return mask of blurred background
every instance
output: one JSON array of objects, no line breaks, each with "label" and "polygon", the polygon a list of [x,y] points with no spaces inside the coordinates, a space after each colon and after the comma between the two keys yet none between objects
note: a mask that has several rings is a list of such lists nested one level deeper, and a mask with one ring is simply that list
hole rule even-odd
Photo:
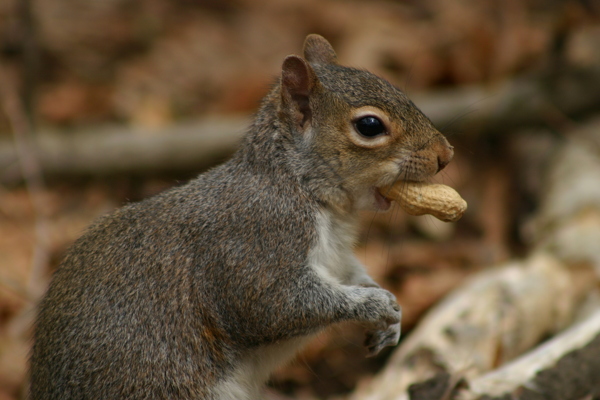
[{"label": "blurred background", "polygon": [[[600,156],[600,1],[591,0],[374,0],[78,0],[0,0],[0,400],[23,398],[34,308],[66,249],[96,217],[185,181],[230,156],[256,108],[278,74],[285,55],[300,54],[305,35],[318,32],[332,42],[342,64],[367,69],[386,78],[408,94],[455,146],[456,158],[437,179],[457,189],[470,204],[466,216],[456,224],[442,224],[430,217],[410,218],[397,208],[385,214],[366,214],[358,254],[377,280],[396,294],[404,310],[403,330],[407,335],[431,306],[476,272],[529,253],[536,240],[534,222],[545,196],[545,174],[562,144],[577,130],[589,126],[590,147]],[[270,384],[270,399],[341,399],[383,367],[392,349],[371,360],[364,357],[362,330],[345,327],[324,332],[292,365],[278,370]]]}]

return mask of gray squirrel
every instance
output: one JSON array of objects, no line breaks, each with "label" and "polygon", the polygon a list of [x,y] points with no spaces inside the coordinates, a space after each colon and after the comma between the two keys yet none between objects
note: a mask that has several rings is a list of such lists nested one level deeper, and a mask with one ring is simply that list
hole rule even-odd
[{"label": "gray squirrel", "polygon": [[227,162],[182,185],[98,219],[73,246],[56,272],[39,309],[30,364],[30,399],[54,399],[170,399],[259,400],[262,388],[272,370],[288,360],[319,331],[341,321],[354,321],[367,329],[365,345],[370,356],[376,354],[384,347],[398,344],[401,313],[395,297],[372,280],[352,253],[358,230],[358,210],[388,210],[390,201],[380,189],[397,181],[424,181],[451,161],[454,152],[445,138],[400,90],[369,72],[339,65],[335,51],[323,37],[313,34],[305,39],[303,56],[289,55],[283,62],[281,76],[263,102],[238,152]]}]

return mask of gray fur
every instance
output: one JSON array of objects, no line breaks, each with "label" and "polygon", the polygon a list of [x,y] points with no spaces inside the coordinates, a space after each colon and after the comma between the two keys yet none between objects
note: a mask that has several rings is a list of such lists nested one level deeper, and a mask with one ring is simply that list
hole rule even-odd
[{"label": "gray fur", "polygon": [[[358,227],[352,191],[338,167],[345,162],[329,155],[319,142],[333,117],[361,103],[374,101],[395,113],[421,115],[397,89],[366,72],[330,65],[313,65],[315,76],[308,74],[310,99],[298,99],[306,81],[293,81],[304,64],[292,60],[289,84],[277,84],[266,98],[239,151],[228,162],[181,186],[101,218],[74,244],[54,276],[49,289],[40,306],[31,361],[31,399],[255,399],[270,370],[293,355],[311,336],[331,324],[350,320],[360,322],[369,332],[366,344],[371,355],[398,341],[400,312],[393,295],[377,286],[351,254]],[[327,42],[319,44],[325,53],[308,57],[317,60],[336,60]],[[363,85],[361,80],[386,90],[383,100]],[[428,120],[419,121],[421,132],[434,132]]]}]

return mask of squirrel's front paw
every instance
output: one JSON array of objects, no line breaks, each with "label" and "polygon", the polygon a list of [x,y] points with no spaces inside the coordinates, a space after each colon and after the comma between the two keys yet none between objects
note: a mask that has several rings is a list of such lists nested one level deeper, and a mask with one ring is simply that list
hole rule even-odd
[{"label": "squirrel's front paw", "polygon": [[379,288],[368,288],[356,287],[355,289],[360,299],[357,311],[357,319],[365,325],[371,330],[375,331],[380,330],[386,330],[389,326],[400,322],[401,314],[400,308],[393,294],[386,290]]},{"label": "squirrel's front paw", "polygon": [[364,344],[368,351],[367,357],[372,357],[378,354],[384,347],[397,345],[400,337],[401,328],[400,327],[400,323],[395,323],[397,324],[390,325],[384,330],[379,330],[372,332],[367,332],[366,338]]}]

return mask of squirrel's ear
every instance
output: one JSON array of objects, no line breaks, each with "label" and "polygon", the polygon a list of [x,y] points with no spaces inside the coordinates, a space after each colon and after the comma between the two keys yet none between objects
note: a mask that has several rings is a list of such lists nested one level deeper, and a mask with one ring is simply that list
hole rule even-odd
[{"label": "squirrel's ear", "polygon": [[337,64],[337,56],[331,44],[323,37],[317,34],[311,34],[306,37],[304,44],[304,51],[303,49],[304,56],[309,62],[317,64]]},{"label": "squirrel's ear", "polygon": [[310,108],[309,97],[319,83],[315,73],[311,66],[305,60],[298,56],[290,55],[285,58],[282,68],[281,93],[284,106],[290,110],[296,121],[301,127],[305,125],[305,123],[311,119],[312,113]]}]

